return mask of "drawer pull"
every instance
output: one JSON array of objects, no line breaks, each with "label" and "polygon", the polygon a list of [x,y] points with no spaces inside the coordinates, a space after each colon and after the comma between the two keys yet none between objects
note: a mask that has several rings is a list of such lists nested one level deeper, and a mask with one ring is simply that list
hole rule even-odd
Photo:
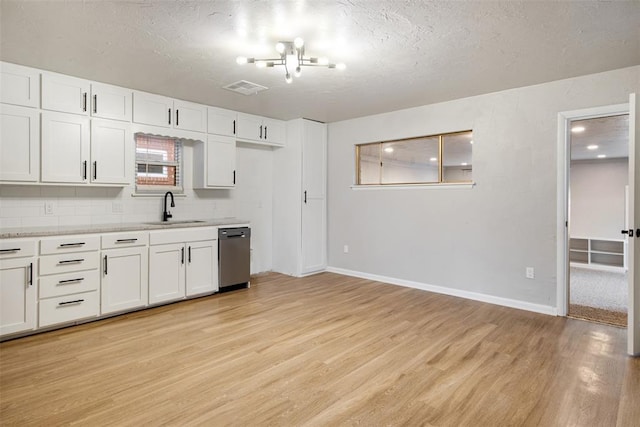
[{"label": "drawer pull", "polygon": [[115,243],[133,243],[137,241],[139,239],[135,238],[131,238],[129,239],[117,239]]},{"label": "drawer pull", "polygon": [[21,250],[21,248],[13,248],[11,249],[0,249],[0,253],[5,253],[16,252]]},{"label": "drawer pull", "polygon": [[69,301],[61,302],[57,305],[62,306],[74,304],[79,304],[85,301],[83,300],[85,299],[80,299],[78,300]]},{"label": "drawer pull", "polygon": [[59,247],[73,247],[85,245],[85,242],[78,242],[76,243],[70,243],[60,244]]},{"label": "drawer pull", "polygon": [[85,279],[81,277],[81,278],[70,279],[58,281],[60,282],[57,283],[61,285],[68,284],[82,281]]},{"label": "drawer pull", "polygon": [[63,260],[58,262],[58,264],[67,264],[76,263],[80,263],[86,261],[83,259],[74,259],[72,260]]}]

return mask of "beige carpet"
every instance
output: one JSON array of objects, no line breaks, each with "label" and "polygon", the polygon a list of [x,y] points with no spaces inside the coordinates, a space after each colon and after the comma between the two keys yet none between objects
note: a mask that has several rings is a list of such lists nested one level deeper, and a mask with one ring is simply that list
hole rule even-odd
[{"label": "beige carpet", "polygon": [[623,327],[627,327],[627,313],[580,305],[570,304],[569,311],[569,316],[576,318]]}]

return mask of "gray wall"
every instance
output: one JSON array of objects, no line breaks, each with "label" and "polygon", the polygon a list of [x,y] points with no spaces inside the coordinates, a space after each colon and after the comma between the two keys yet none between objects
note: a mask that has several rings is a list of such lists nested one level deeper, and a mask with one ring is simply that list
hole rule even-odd
[{"label": "gray wall", "polygon": [[[329,124],[328,169],[328,219],[329,265],[333,267],[549,306],[556,305],[556,186],[557,112],[628,102],[628,93],[640,91],[640,66],[624,69],[372,116]],[[473,178],[477,185],[470,189],[388,189],[361,191],[351,189],[354,179],[354,144],[465,130],[474,130],[473,163]],[[525,278],[525,266],[535,266],[536,275],[534,280]],[[349,253],[343,254],[344,244],[349,244]]]},{"label": "gray wall", "polygon": [[611,159],[583,161],[575,161],[571,163],[570,188],[570,233],[572,237],[601,238],[622,240],[623,236],[620,232],[625,226],[625,187],[628,183],[628,159]]}]

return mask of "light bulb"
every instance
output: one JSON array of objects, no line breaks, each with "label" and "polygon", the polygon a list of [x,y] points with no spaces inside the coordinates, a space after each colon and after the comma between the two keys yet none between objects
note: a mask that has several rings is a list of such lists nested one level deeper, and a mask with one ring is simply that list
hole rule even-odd
[{"label": "light bulb", "polygon": [[255,63],[257,68],[265,68],[267,65],[267,63],[263,61],[258,61]]},{"label": "light bulb", "polygon": [[294,43],[295,47],[299,49],[300,48],[304,45],[304,42],[302,38],[298,37],[294,39]]},{"label": "light bulb", "polygon": [[301,67],[299,66],[297,67],[296,68],[294,73],[295,77],[300,77],[301,75]]},{"label": "light bulb", "polygon": [[320,58],[318,58],[318,64],[323,65],[328,65],[329,63],[329,62],[328,58],[324,57]]},{"label": "light bulb", "polygon": [[336,69],[340,70],[344,70],[346,67],[347,66],[343,63],[340,63],[336,64]]},{"label": "light bulb", "polygon": [[288,72],[285,77],[285,80],[288,84],[292,83],[293,80],[290,74]]},{"label": "light bulb", "polygon": [[239,56],[236,59],[237,64],[242,65],[246,64],[247,62],[247,57]]},{"label": "light bulb", "polygon": [[278,42],[276,45],[276,51],[281,54],[285,51],[285,47],[283,43],[282,42]]}]

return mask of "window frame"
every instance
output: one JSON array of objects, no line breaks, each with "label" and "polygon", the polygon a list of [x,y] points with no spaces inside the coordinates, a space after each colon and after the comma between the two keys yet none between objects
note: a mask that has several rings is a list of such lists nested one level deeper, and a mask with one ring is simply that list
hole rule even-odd
[{"label": "window frame", "polygon": [[[441,187],[448,186],[457,186],[461,185],[466,186],[475,184],[474,180],[449,182],[443,181],[444,177],[443,153],[444,149],[444,138],[448,136],[470,133],[473,134],[473,129],[466,130],[411,137],[358,144],[355,144],[355,171],[356,171],[354,188],[377,187],[429,186],[437,186]],[[400,143],[422,139],[438,137],[438,182],[428,182],[424,181],[418,182],[404,182],[382,183],[383,161],[382,152],[384,143]],[[361,163],[360,159],[361,153],[361,147],[375,145],[379,145],[379,158],[380,162],[378,183],[364,184],[361,183]],[[473,160],[470,164],[473,171]]]},{"label": "window frame", "polygon": [[[177,194],[184,194],[184,142],[181,138],[177,138],[144,133],[145,132],[139,132],[134,134],[134,144],[135,148],[134,165],[134,177],[135,193],[138,195],[160,195],[170,191]],[[138,161],[138,137],[161,139],[174,141],[178,159],[175,161]],[[176,185],[160,185],[138,184],[138,171],[139,165],[163,166],[164,168],[175,167],[176,171]],[[165,175],[161,174],[149,174],[147,171],[146,176],[155,177],[161,177]],[[144,151],[158,151],[159,153],[166,152],[165,150],[151,149],[147,149]]]}]

